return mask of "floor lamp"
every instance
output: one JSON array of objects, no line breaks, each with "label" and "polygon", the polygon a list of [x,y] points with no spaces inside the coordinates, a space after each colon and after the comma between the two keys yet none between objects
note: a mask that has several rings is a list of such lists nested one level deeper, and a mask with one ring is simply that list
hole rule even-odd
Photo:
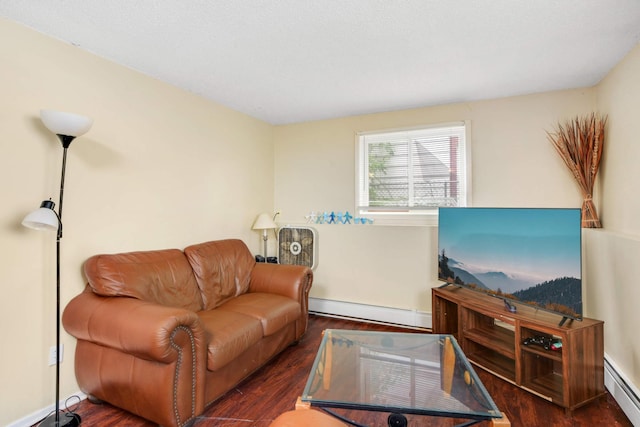
[{"label": "floor lamp", "polygon": [[75,114],[42,109],[40,117],[43,123],[49,130],[57,135],[63,145],[63,155],[60,190],[59,197],[58,212],[54,211],[55,203],[50,200],[46,200],[41,203],[40,208],[28,214],[21,223],[25,226],[34,229],[56,231],[57,235],[56,242],[56,288],[57,292],[56,299],[56,387],[55,412],[43,420],[40,426],[73,427],[80,425],[80,416],[71,412],[60,413],[60,400],[60,375],[60,320],[61,316],[60,299],[60,243],[62,236],[62,212],[67,150],[72,141],[77,137],[87,133],[93,122],[90,118]]}]

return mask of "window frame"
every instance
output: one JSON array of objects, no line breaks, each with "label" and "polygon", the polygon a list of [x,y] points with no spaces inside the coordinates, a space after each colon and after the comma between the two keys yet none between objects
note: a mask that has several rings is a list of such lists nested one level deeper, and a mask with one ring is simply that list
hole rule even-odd
[{"label": "window frame", "polygon": [[437,226],[438,206],[426,208],[362,208],[360,204],[361,189],[363,185],[362,177],[367,163],[362,157],[366,155],[364,139],[365,136],[382,135],[389,133],[412,132],[437,128],[464,126],[464,138],[461,158],[465,173],[463,180],[465,187],[465,193],[459,206],[471,206],[472,196],[471,128],[471,123],[468,119],[463,121],[447,122],[430,124],[419,126],[396,128],[357,132],[355,136],[355,187],[354,212],[356,217],[363,217],[374,220],[373,224],[382,225],[398,225],[402,226],[417,225]]}]

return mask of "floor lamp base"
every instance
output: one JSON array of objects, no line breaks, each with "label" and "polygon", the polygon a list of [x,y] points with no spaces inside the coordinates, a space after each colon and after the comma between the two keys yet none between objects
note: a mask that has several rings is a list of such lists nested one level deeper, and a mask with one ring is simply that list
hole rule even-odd
[{"label": "floor lamp base", "polygon": [[38,426],[41,427],[76,427],[80,425],[81,421],[81,417],[77,414],[73,413],[61,412],[59,414],[59,420],[56,424],[56,419],[55,412],[43,420]]}]

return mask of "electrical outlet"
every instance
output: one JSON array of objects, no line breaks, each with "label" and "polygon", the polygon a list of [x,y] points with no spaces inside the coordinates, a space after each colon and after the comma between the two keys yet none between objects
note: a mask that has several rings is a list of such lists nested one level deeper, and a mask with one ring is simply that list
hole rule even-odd
[{"label": "electrical outlet", "polygon": [[[58,353],[56,350],[56,346],[51,346],[49,350],[49,356],[48,360],[49,366],[52,366],[56,364],[56,359],[58,355]],[[60,347],[59,358],[59,362],[62,363],[64,351],[64,344],[61,344]]]}]

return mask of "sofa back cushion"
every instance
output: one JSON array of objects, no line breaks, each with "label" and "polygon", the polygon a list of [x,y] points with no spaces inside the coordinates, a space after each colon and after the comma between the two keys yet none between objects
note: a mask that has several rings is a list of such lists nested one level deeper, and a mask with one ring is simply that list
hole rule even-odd
[{"label": "sofa back cushion", "polygon": [[194,311],[202,310],[203,305],[200,293],[192,269],[183,252],[177,249],[146,251],[104,255],[96,255],[88,259],[84,265],[84,271],[90,285],[95,293],[105,296],[122,296],[131,297],[167,306],[183,308]]},{"label": "sofa back cushion", "polygon": [[248,291],[252,268],[255,264],[255,260],[246,245],[241,240],[233,239],[227,240],[211,241],[186,247],[184,251],[194,272],[197,282],[202,294],[203,303],[206,310],[215,308],[234,297]]}]

